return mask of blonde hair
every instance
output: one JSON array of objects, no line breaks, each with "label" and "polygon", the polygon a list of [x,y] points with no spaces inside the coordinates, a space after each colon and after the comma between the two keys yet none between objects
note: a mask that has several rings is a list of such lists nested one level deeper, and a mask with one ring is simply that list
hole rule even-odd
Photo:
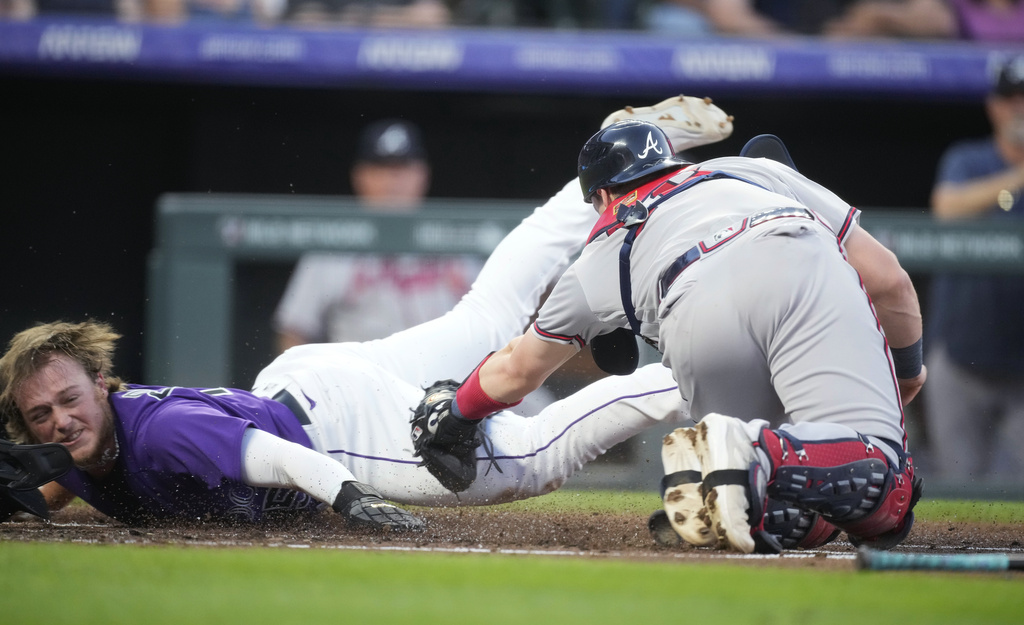
[{"label": "blonde hair", "polygon": [[0,417],[6,424],[7,433],[13,441],[20,443],[37,442],[32,439],[23,417],[15,402],[15,394],[24,382],[48,364],[54,354],[60,353],[79,363],[94,381],[102,374],[110,391],[114,392],[120,388],[122,381],[111,375],[113,364],[112,360],[117,340],[122,337],[106,323],[91,320],[80,323],[55,322],[37,325],[16,334],[9,343],[7,352],[0,358]]}]

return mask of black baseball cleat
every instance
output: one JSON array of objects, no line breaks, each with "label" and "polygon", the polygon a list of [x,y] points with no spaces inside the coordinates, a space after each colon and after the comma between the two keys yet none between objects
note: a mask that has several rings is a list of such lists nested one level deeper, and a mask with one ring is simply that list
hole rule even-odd
[{"label": "black baseball cleat", "polygon": [[18,491],[35,489],[66,474],[74,466],[70,452],[63,445],[56,443],[21,445],[5,440],[0,440],[0,487]]},{"label": "black baseball cleat", "polygon": [[658,509],[651,514],[648,520],[648,527],[651,537],[658,546],[670,548],[680,547],[684,542],[682,538],[672,526],[665,509]]}]

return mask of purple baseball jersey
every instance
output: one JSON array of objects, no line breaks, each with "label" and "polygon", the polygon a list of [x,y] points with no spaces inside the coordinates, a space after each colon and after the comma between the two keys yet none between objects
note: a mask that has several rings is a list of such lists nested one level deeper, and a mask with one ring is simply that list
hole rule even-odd
[{"label": "purple baseball jersey", "polygon": [[110,395],[110,403],[115,414],[116,434],[120,450],[114,472],[100,482],[77,468],[58,480],[60,484],[103,513],[128,524],[163,518],[216,519],[257,522],[282,513],[318,510],[323,504],[303,492],[285,489],[251,487],[242,482],[241,447],[243,432],[249,427],[254,427],[310,448],[310,440],[295,417],[283,404],[236,389],[214,388],[207,389],[125,385],[122,391]]}]

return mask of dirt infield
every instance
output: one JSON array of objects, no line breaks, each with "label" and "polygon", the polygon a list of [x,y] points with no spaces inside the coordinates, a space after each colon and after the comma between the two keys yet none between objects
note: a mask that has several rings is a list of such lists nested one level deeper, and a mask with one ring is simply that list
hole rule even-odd
[{"label": "dirt infield", "polygon": [[[514,553],[567,556],[616,557],[642,560],[680,560],[725,559],[729,553],[706,549],[660,547],[649,537],[645,514],[631,511],[618,514],[567,512],[532,512],[494,508],[417,509],[428,521],[428,530],[417,534],[391,533],[383,535],[347,529],[342,519],[329,511],[308,519],[249,526],[202,523],[178,523],[139,527],[126,526],[85,507],[75,507],[55,514],[51,522],[33,519],[0,524],[0,541],[15,541],[215,547],[288,547]],[[1024,536],[1016,525],[919,521],[908,539],[898,550],[938,553],[995,552],[1022,553]],[[780,557],[727,558],[754,565],[852,568],[854,549],[842,535],[837,541],[812,553],[792,552]]]}]

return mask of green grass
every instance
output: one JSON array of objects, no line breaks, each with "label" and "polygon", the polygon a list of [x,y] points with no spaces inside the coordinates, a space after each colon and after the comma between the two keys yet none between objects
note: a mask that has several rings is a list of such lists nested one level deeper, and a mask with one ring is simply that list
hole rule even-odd
[{"label": "green grass", "polygon": [[[562,490],[546,496],[503,505],[499,507],[526,510],[576,509],[589,512],[652,511],[661,505],[657,494],[642,492],[571,491]],[[1011,523],[1024,523],[1024,501],[969,501],[924,499],[915,509],[916,518],[920,520],[947,521],[965,521]]]},{"label": "green grass", "polygon": [[[594,558],[532,557],[490,554],[389,553],[329,549],[132,547],[128,545],[33,544],[0,542],[0,586],[5,590],[0,620],[4,625],[117,624],[295,624],[464,623],[543,625],[549,623],[755,623],[759,625],[827,623],[831,625],[875,623],[1020,623],[1024,608],[1019,574],[884,573],[667,562],[636,562]],[[596,512],[630,510],[646,513],[658,499],[650,494],[563,492],[507,506],[528,509],[573,508]],[[994,502],[926,502],[921,503],[919,518],[1014,522],[1024,518],[1024,504]]]}]

